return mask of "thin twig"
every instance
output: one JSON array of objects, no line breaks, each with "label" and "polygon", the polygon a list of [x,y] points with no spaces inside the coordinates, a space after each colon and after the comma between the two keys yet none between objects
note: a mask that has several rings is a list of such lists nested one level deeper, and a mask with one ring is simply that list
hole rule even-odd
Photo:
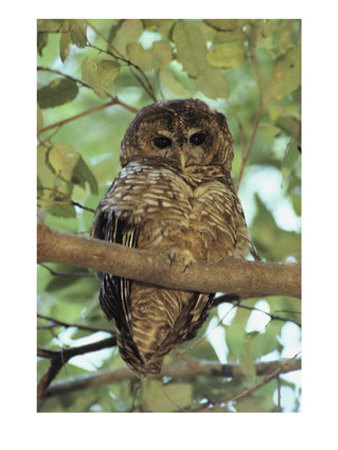
[{"label": "thin twig", "polygon": [[44,71],[56,74],[68,79],[69,79],[87,88],[92,89],[92,86],[91,86],[79,79],[73,77],[60,71],[53,69],[45,67],[39,66],[37,66],[37,70],[40,71]]},{"label": "thin twig", "polygon": [[245,131],[242,123],[237,112],[236,108],[234,108],[230,101],[227,98],[226,101],[229,107],[233,114],[233,115],[237,121],[240,133],[240,145],[242,152],[242,157],[244,156],[245,148]]},{"label": "thin twig", "polygon": [[132,107],[119,100],[116,96],[115,98],[108,102],[102,105],[92,108],[89,109],[79,114],[77,114],[66,119],[61,120],[55,123],[41,129],[39,133],[39,134],[46,131],[63,125],[70,122],[91,114],[99,111],[113,105],[119,105],[123,107],[131,112],[136,113],[138,112],[138,109]]},{"label": "thin twig", "polygon": [[86,207],[76,202],[72,201],[72,200],[67,202],[62,200],[60,200],[50,199],[39,197],[37,199],[44,202],[55,204],[67,205],[76,206],[81,208],[84,210],[94,213],[95,211],[94,209]]},{"label": "thin twig", "polygon": [[242,304],[238,304],[237,306],[241,308],[262,313],[266,315],[272,320],[277,320],[287,322],[291,322],[301,327],[301,324],[295,320],[290,318],[287,318],[269,313],[265,311],[258,308]]},{"label": "thin twig", "polygon": [[236,192],[238,192],[240,184],[244,171],[245,166],[253,146],[254,141],[259,123],[259,122],[261,115],[263,106],[263,102],[259,101],[254,123],[249,139],[246,149],[243,156],[237,181],[236,188]]},{"label": "thin twig", "polygon": [[62,201],[64,200],[49,199],[38,197],[38,199],[44,201],[52,203],[69,205],[76,206],[82,209],[90,212],[95,213],[95,209],[90,208],[83,205],[75,201],[73,201],[69,195],[56,189],[57,188],[41,187],[41,186],[36,189],[41,190],[48,190],[53,192],[63,197],[68,200],[68,202]]},{"label": "thin twig", "polygon": [[[39,139],[39,136],[38,134],[39,144],[41,146],[47,147],[46,143],[49,142],[50,145],[51,141],[51,138],[59,132],[61,128],[61,126],[59,126],[44,139],[42,140]],[[40,135],[41,130],[40,129],[39,133]]]},{"label": "thin twig", "polygon": [[243,156],[240,169],[236,187],[236,192],[238,192],[240,184],[243,174],[245,166],[253,146],[254,141],[259,124],[264,104],[263,101],[262,78],[256,54],[255,50],[256,38],[256,30],[253,25],[248,35],[249,52],[251,59],[257,82],[258,94],[258,106],[253,126],[246,149]]},{"label": "thin twig", "polygon": [[122,53],[104,36],[90,21],[86,19],[85,21],[87,25],[88,26],[92,28],[96,35],[100,37],[108,46],[114,53],[123,59],[124,58]]},{"label": "thin twig", "polygon": [[[272,320],[278,320],[286,322],[291,322],[301,327],[301,324],[297,321],[293,319],[281,316],[267,312],[259,308],[243,304],[242,301],[247,300],[252,297],[245,298],[244,296],[240,296],[233,294],[225,294],[217,298],[214,301],[213,307],[218,306],[223,303],[231,303],[236,302],[237,307],[245,309],[262,313],[268,316]],[[290,313],[294,313],[296,311],[289,311]]]},{"label": "thin twig", "polygon": [[254,385],[241,391],[241,392],[226,400],[219,400],[215,402],[210,402],[202,407],[188,412],[207,412],[217,407],[223,407],[223,405],[226,407],[231,403],[235,402],[252,393],[269,382],[269,381],[285,371],[290,364],[299,356],[298,352],[294,357],[289,360],[284,362],[278,367],[260,381]]},{"label": "thin twig", "polygon": [[68,322],[61,321],[52,317],[40,314],[37,314],[37,318],[52,322],[55,326],[61,326],[67,328],[76,327],[76,328],[81,330],[95,332],[93,333],[100,332],[105,332],[110,334],[114,336],[114,332],[112,330],[104,329],[100,329],[93,327],[85,326],[85,325],[66,323]]},{"label": "thin twig", "polygon": [[94,274],[90,272],[61,272],[55,271],[48,266],[42,263],[42,264],[39,265],[49,271],[51,275],[63,277],[78,278],[83,278],[88,277],[93,278],[94,276]]}]

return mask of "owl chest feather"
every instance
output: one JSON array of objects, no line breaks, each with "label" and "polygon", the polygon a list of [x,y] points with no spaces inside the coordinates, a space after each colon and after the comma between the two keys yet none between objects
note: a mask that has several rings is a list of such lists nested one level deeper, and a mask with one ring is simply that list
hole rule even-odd
[{"label": "owl chest feather", "polygon": [[141,227],[138,247],[162,252],[174,245],[191,251],[196,259],[219,260],[226,256],[232,256],[236,246],[238,230],[243,229],[246,234],[246,228],[240,204],[232,190],[225,184],[222,178],[199,170],[197,173],[178,173],[165,167],[151,167],[139,164],[130,164],[122,171],[106,197],[105,203],[109,209],[113,206],[114,211],[117,216],[127,220],[131,226]]}]

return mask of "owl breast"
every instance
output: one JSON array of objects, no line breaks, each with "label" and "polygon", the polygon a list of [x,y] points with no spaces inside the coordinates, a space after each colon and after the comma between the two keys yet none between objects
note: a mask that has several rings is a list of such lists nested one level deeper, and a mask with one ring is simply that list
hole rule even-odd
[{"label": "owl breast", "polygon": [[227,186],[221,168],[218,169],[218,179],[215,180],[215,169],[211,175],[201,172],[195,173],[193,167],[183,175],[173,168],[148,166],[139,162],[129,164],[122,172],[106,199],[109,209],[113,205],[117,216],[127,217],[130,224],[136,226],[142,225],[137,247],[164,253],[174,246],[182,250],[189,250],[194,259],[217,262],[225,258],[235,255],[245,256],[249,240],[242,208],[231,186]]}]

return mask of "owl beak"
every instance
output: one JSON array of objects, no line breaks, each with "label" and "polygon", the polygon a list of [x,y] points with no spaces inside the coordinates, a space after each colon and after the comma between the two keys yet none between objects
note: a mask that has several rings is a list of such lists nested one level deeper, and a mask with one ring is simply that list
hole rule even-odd
[{"label": "owl beak", "polygon": [[179,151],[180,164],[183,171],[185,168],[186,162],[187,160],[186,155],[182,152],[184,151]]}]

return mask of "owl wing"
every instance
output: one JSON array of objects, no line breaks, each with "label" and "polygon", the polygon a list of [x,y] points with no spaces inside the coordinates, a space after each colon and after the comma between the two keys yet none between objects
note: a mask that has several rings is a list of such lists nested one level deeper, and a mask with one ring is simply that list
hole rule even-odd
[{"label": "owl wing", "polygon": [[[123,348],[132,350],[131,353],[134,354],[136,359],[142,359],[132,337],[130,321],[131,317],[130,311],[131,307],[130,302],[131,280],[109,274],[98,272],[97,275],[101,282],[99,297],[100,305],[105,315],[109,321],[114,320],[117,330],[119,331],[123,330],[123,333],[119,333],[119,339],[121,340]],[[90,237],[124,245],[128,247],[137,247],[137,244],[140,227],[131,227],[126,220],[117,218],[113,210],[102,211],[99,205],[95,220],[91,228]]]},{"label": "owl wing", "polygon": [[[128,247],[137,247],[137,243],[139,231],[139,227],[132,227],[128,226],[127,221],[122,219],[117,218],[113,210],[103,212],[99,212],[93,224],[91,231],[91,237],[114,243],[121,244]],[[109,290],[112,291],[113,297],[122,300],[119,306],[116,301],[107,301],[103,297],[101,306],[109,321],[113,318],[117,320],[120,310],[128,320],[130,305],[130,294],[131,284],[130,280],[108,274],[98,273],[98,278],[105,283],[107,288],[111,285]]]}]

